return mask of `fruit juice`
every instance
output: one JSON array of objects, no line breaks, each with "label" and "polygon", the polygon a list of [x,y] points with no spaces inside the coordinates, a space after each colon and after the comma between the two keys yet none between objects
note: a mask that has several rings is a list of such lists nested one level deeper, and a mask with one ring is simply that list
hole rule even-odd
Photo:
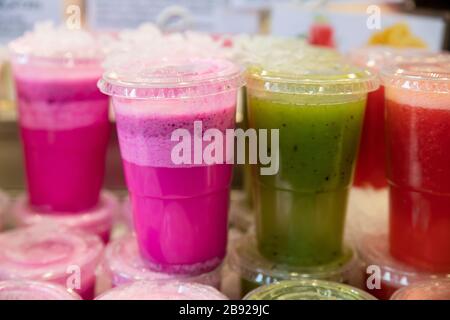
[{"label": "fruit juice", "polygon": [[0,281],[0,300],[79,300],[81,299],[76,293],[67,291],[65,287],[45,282],[20,280],[12,280],[8,281]]},{"label": "fruit juice", "polygon": [[391,298],[391,300],[450,300],[450,279],[445,280],[432,280],[420,282],[401,289],[396,292]]},{"label": "fruit juice", "polygon": [[[283,73],[257,68],[250,71],[247,77],[249,127],[257,129],[279,129],[279,171],[274,175],[260,175],[260,165],[253,166],[253,174],[256,199],[256,228],[259,251],[271,261],[294,265],[311,266],[325,264],[336,259],[342,255],[343,232],[348,193],[352,180],[354,164],[358,146],[367,93],[378,87],[375,78],[370,74],[346,65],[342,62],[330,61],[319,66],[315,63],[301,67],[299,71],[290,70],[288,66],[281,65],[288,70]],[[344,94],[338,94],[339,90],[346,90]],[[342,87],[342,83],[347,83],[347,88]],[[263,151],[277,152],[272,149]],[[316,81],[311,82],[310,77]]]},{"label": "fruit juice", "polygon": [[[227,232],[227,216],[233,165],[226,163],[226,159],[207,163],[202,156],[207,144],[195,146],[192,137],[201,138],[206,129],[214,129],[225,137],[225,130],[234,128],[237,92],[240,81],[240,70],[232,63],[222,59],[177,58],[167,61],[155,62],[144,57],[137,65],[137,70],[131,72],[127,68],[123,74],[136,88],[133,97],[127,96],[128,88],[115,80],[115,75],[121,70],[111,69],[99,84],[103,92],[111,95],[115,112],[121,153],[132,206],[135,231],[141,254],[153,270],[162,272],[198,274],[213,270],[221,263],[225,255]],[[175,129],[183,130],[190,142],[187,152],[189,160],[182,163],[174,162],[172,152],[179,142],[170,139]],[[202,128],[194,132],[194,121],[201,123]],[[142,77],[143,70],[147,67],[152,69]],[[220,151],[226,152],[225,143]],[[126,59],[123,65],[131,63]]]},{"label": "fruit juice", "polygon": [[[384,79],[386,88],[386,130],[388,153],[388,175],[390,190],[390,242],[392,255],[398,259],[421,269],[433,272],[450,272],[450,169],[448,165],[450,161],[450,104],[450,64],[440,63],[412,63],[400,65],[395,72],[386,71]],[[400,87],[400,83],[407,83],[409,87]]]},{"label": "fruit juice", "polygon": [[[93,50],[93,36],[86,35],[83,31],[75,32],[51,29],[37,30],[18,39],[11,44],[13,73],[16,87],[20,129],[22,141],[30,206],[50,213],[54,211],[72,213],[92,208],[97,204],[104,174],[105,160],[110,128],[108,116],[108,99],[97,88],[96,84],[102,73],[100,57],[89,55]],[[73,39],[72,45],[65,42],[67,38]],[[79,53],[85,48],[87,53]]]},{"label": "fruit juice", "polygon": [[57,227],[36,226],[28,228],[21,228],[0,234],[0,276],[0,280],[29,280],[44,281],[60,285],[73,290],[84,299],[93,299],[95,286],[95,272],[103,251],[103,245],[100,239],[96,236],[73,230]]}]

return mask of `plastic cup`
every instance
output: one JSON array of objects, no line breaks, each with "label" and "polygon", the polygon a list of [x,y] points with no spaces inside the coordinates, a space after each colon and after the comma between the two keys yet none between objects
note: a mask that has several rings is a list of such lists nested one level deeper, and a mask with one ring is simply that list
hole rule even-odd
[{"label": "plastic cup", "polygon": [[450,280],[431,280],[414,284],[403,288],[395,292],[391,299],[392,300],[450,300]]},{"label": "plastic cup", "polygon": [[61,285],[76,292],[84,299],[90,299],[94,298],[95,278],[95,269],[100,261],[103,250],[103,245],[100,239],[96,236],[73,230],[68,230],[64,228],[49,228],[37,227],[22,228],[6,232],[0,234],[0,280],[28,280],[45,281]]},{"label": "plastic cup", "polygon": [[110,290],[96,298],[96,300],[228,300],[228,298],[212,287],[195,283],[188,283],[175,281],[161,282],[160,283],[151,281],[139,281],[123,285]]},{"label": "plastic cup", "polygon": [[10,44],[14,80],[16,88],[20,128],[25,164],[26,177],[30,204],[37,209],[49,212],[77,212],[91,209],[97,204],[104,177],[106,154],[110,131],[110,123],[108,117],[108,98],[101,94],[96,85],[102,73],[101,63],[102,59],[99,46],[100,39],[83,31],[71,31],[60,28],[43,27],[25,35]]},{"label": "plastic cup", "polygon": [[[118,56],[107,64],[107,70],[99,84],[101,91],[111,96],[115,112],[120,148],[127,185],[132,205],[135,230],[141,254],[151,268],[160,272],[199,274],[213,270],[221,264],[225,255],[227,228],[227,214],[233,165],[226,163],[226,155],[220,160],[209,162],[202,156],[208,144],[196,143],[194,136],[199,140],[206,130],[213,129],[224,138],[226,129],[234,129],[237,92],[242,83],[240,68],[227,60],[217,59],[172,57],[164,59],[135,54]],[[185,151],[176,151],[181,139],[190,143]],[[177,155],[186,154],[183,160],[173,158],[172,150]],[[171,140],[175,130],[183,136]],[[194,127],[194,121],[202,128]]]},{"label": "plastic cup", "polygon": [[450,272],[450,190],[450,134],[450,57],[446,60],[419,62],[405,62],[384,70],[381,77],[385,87],[386,105],[386,131],[388,174],[390,202],[390,251],[394,257],[418,268],[432,272]]},{"label": "plastic cup", "polygon": [[10,201],[9,200],[9,196],[8,198],[7,194],[0,190],[0,230],[1,230],[4,224],[6,211]]},{"label": "plastic cup", "polygon": [[274,263],[265,258],[258,252],[256,241],[254,235],[248,235],[235,242],[235,245],[231,248],[228,261],[232,270],[239,274],[241,287],[241,297],[260,286],[269,284],[285,280],[294,280],[309,279],[324,280],[352,284],[357,282],[353,280],[353,270],[357,264],[356,257],[352,250],[347,248],[341,257],[325,265],[319,265],[312,267],[293,266]]},{"label": "plastic cup", "polygon": [[198,275],[176,274],[171,274],[162,272],[158,272],[150,270],[140,255],[136,239],[134,236],[126,236],[113,242],[107,246],[105,253],[104,260],[102,264],[102,271],[105,278],[105,287],[114,287],[136,281],[150,281],[157,282],[172,281],[176,280],[186,282],[193,282],[208,285],[220,289],[221,269],[220,267],[208,273]]},{"label": "plastic cup", "polygon": [[361,271],[364,281],[359,286],[379,299],[388,300],[394,292],[401,288],[409,286],[412,284],[427,280],[450,277],[450,274],[436,274],[422,271],[412,266],[406,264],[393,257],[389,252],[388,236],[385,232],[378,234],[368,234],[362,237],[358,243],[358,255],[361,260]]},{"label": "plastic cup", "polygon": [[0,300],[81,300],[80,296],[73,292],[69,292],[65,287],[49,283],[36,281],[16,280],[11,280],[9,281],[0,281]]},{"label": "plastic cup", "polygon": [[19,226],[48,225],[57,224],[72,229],[78,229],[87,233],[98,235],[106,244],[109,241],[114,217],[119,209],[119,204],[117,199],[111,192],[103,192],[100,198],[100,202],[92,209],[80,212],[76,215],[64,213],[59,213],[54,212],[51,214],[44,213],[36,210],[31,207],[28,202],[27,198],[24,194],[18,198],[12,210],[16,221]]},{"label": "plastic cup", "polygon": [[256,231],[259,250],[265,257],[274,262],[293,265],[310,266],[325,264],[334,260],[342,255],[344,226],[348,195],[351,184],[366,101],[367,93],[377,89],[378,83],[376,77],[336,59],[322,59],[317,61],[314,57],[298,59],[284,57],[284,59],[271,59],[250,68],[247,73],[247,84],[249,127],[256,129],[279,130],[279,150],[262,150],[267,154],[271,154],[273,158],[279,157],[278,173],[263,176],[260,170],[263,165],[253,165],[256,215]]},{"label": "plastic cup", "polygon": [[251,292],[244,297],[244,300],[376,300],[376,298],[369,294],[354,287],[339,283],[329,281],[315,280],[294,280],[292,281],[283,281],[263,286]]}]

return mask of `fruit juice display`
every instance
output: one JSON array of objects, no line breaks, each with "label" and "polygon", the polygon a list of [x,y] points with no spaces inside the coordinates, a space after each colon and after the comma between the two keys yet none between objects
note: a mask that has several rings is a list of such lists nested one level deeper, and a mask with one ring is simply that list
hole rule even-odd
[{"label": "fruit juice display", "polygon": [[386,300],[390,298],[398,289],[423,281],[449,278],[450,274],[440,274],[423,271],[402,262],[398,260],[390,254],[389,250],[388,235],[384,232],[373,234],[368,233],[358,241],[358,256],[361,261],[361,272],[363,277],[363,281],[359,286],[379,299]]},{"label": "fruit juice display", "polygon": [[11,280],[7,281],[0,281],[0,300],[81,300],[80,296],[73,292],[69,292],[65,287],[45,282],[21,280]]},{"label": "fruit juice display", "polygon": [[103,244],[97,236],[78,231],[61,228],[35,226],[8,231],[0,234],[0,281],[7,280],[32,280],[49,282],[63,286],[76,292],[84,299],[90,299],[94,298],[95,278],[95,271],[103,253]]},{"label": "fruit juice display", "polygon": [[102,272],[105,278],[105,286],[114,287],[122,285],[130,282],[142,280],[160,282],[176,280],[186,282],[193,282],[208,285],[216,288],[220,288],[221,274],[221,268],[219,267],[212,271],[204,274],[190,276],[186,274],[172,274],[161,272],[157,272],[150,270],[140,255],[137,242],[135,236],[125,236],[108,245],[105,251],[104,260],[102,264]]},{"label": "fruit juice display", "polygon": [[75,31],[47,26],[41,26],[10,44],[18,107],[20,129],[23,147],[28,191],[30,205],[40,210],[50,212],[76,212],[90,209],[97,204],[103,180],[106,153],[110,130],[110,123],[108,117],[108,99],[98,89],[96,84],[102,73],[100,48],[98,44],[100,40],[84,31]]},{"label": "fruit juice display", "polygon": [[119,204],[117,198],[111,193],[107,192],[103,192],[100,197],[99,203],[92,209],[80,212],[76,215],[63,213],[59,214],[55,212],[51,215],[35,210],[28,204],[27,197],[23,195],[16,200],[12,208],[12,214],[18,226],[46,225],[57,224],[72,229],[76,229],[99,236],[106,244],[109,240],[113,222],[113,218],[119,209]]},{"label": "fruit juice display", "polygon": [[311,279],[331,281],[350,284],[359,284],[359,281],[354,277],[358,275],[353,272],[357,264],[356,256],[351,248],[346,248],[343,252],[342,256],[327,264],[308,267],[294,266],[274,263],[265,258],[258,252],[256,240],[254,235],[250,234],[241,238],[234,243],[230,249],[228,261],[231,269],[239,275],[240,279],[240,287],[241,297],[260,286],[265,285],[284,280],[292,280]]},{"label": "fruit juice display", "polygon": [[[230,156],[225,142],[213,154],[223,154],[222,159],[205,159],[208,143],[202,143],[203,135],[208,128],[224,138],[226,129],[234,129],[237,92],[242,83],[241,70],[233,63],[223,59],[184,57],[171,57],[163,59],[138,53],[112,57],[99,86],[103,93],[111,95],[116,117],[119,142],[126,180],[132,206],[135,231],[142,257],[154,271],[176,273],[199,274],[213,270],[222,263],[225,254],[227,234],[227,217],[232,169],[227,157]],[[184,143],[185,151],[179,151],[180,143]],[[179,155],[184,157],[180,162]]]},{"label": "fruit juice display", "polygon": [[283,281],[263,286],[249,293],[243,300],[376,300],[376,298],[365,292],[351,286],[339,283],[329,281],[317,280],[292,280],[288,281]]},{"label": "fruit juice display", "polygon": [[222,294],[215,288],[205,285],[194,283],[190,283],[174,281],[161,282],[145,281],[137,281],[114,288],[97,297],[96,300],[228,300],[227,297]]},{"label": "fruit juice display", "polygon": [[391,298],[391,300],[450,300],[450,279],[445,280],[432,280],[420,282],[403,288],[397,291]]},{"label": "fruit juice display", "polygon": [[279,171],[273,175],[260,175],[261,165],[253,165],[253,174],[256,199],[256,229],[259,251],[271,261],[293,265],[310,266],[326,264],[342,255],[343,234],[348,193],[352,182],[354,164],[357,152],[367,93],[378,89],[378,82],[373,75],[335,59],[323,60],[319,65],[314,58],[297,61],[286,57],[282,61],[270,59],[249,69],[247,80],[249,127],[257,129],[279,129],[279,151],[266,149],[262,151],[279,158]]},{"label": "fruit juice display", "polygon": [[4,224],[7,208],[9,204],[9,198],[7,195],[7,194],[0,190],[0,230],[1,230]]},{"label": "fruit juice display", "polygon": [[386,106],[386,132],[390,204],[390,251],[394,257],[418,268],[432,272],[450,272],[450,166],[450,134],[450,58],[446,61],[406,62],[384,71],[381,76],[385,86]]}]

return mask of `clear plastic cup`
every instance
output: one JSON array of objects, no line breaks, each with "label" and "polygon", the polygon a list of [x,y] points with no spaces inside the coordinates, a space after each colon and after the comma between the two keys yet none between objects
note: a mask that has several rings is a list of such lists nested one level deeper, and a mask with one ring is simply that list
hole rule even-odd
[{"label": "clear plastic cup", "polygon": [[261,175],[261,169],[264,165],[253,165],[256,217],[256,231],[259,251],[272,262],[294,265],[311,266],[325,264],[342,255],[344,226],[348,195],[352,180],[367,96],[371,92],[378,88],[378,80],[374,75],[350,65],[343,60],[312,56],[299,58],[286,56],[282,59],[267,59],[262,63],[249,68],[246,76],[247,84],[249,128],[279,130],[279,150],[271,150],[269,142],[266,150],[258,151],[279,159],[276,174]]},{"label": "clear plastic cup", "polygon": [[[213,270],[221,264],[225,255],[229,198],[232,174],[232,164],[227,163],[228,150],[223,144],[224,157],[211,162],[202,156],[208,144],[196,143],[193,138],[204,134],[206,130],[213,129],[224,138],[226,129],[234,129],[237,91],[242,84],[241,71],[234,63],[220,59],[181,57],[161,58],[135,52],[112,57],[107,63],[103,79],[98,82],[101,92],[112,96],[112,102],[115,112],[121,154],[132,207],[135,230],[141,254],[151,268],[160,272],[199,274]],[[183,152],[179,150],[180,139],[190,144]],[[173,134],[181,134],[173,139]],[[184,154],[183,159],[177,157]]]},{"label": "clear plastic cup", "polygon": [[359,286],[379,299],[388,300],[394,292],[401,288],[409,286],[412,284],[428,280],[449,278],[450,274],[443,274],[431,273],[417,269],[413,266],[408,265],[394,258],[389,252],[388,237],[386,233],[381,233],[377,234],[367,234],[358,241],[358,256],[361,261],[361,270],[363,281]]},{"label": "clear plastic cup", "polygon": [[432,280],[416,283],[409,286],[401,289],[395,292],[391,299],[392,300],[450,300],[450,279],[446,280]]},{"label": "clear plastic cup", "polygon": [[438,55],[434,61],[431,57],[422,62],[404,62],[383,70],[381,76],[385,87],[387,160],[390,202],[390,250],[393,256],[406,263],[431,272],[450,273],[450,217],[448,213],[450,206],[450,139],[450,58],[446,59]]},{"label": "clear plastic cup", "polygon": [[69,30],[62,27],[57,28],[50,25],[41,25],[12,42],[10,46],[13,73],[17,96],[20,129],[25,163],[27,186],[30,205],[38,209],[50,212],[77,212],[90,209],[97,204],[103,182],[106,154],[110,131],[110,124],[108,116],[108,98],[101,94],[96,85],[102,73],[101,63],[103,58],[102,37],[79,30]]},{"label": "clear plastic cup", "polygon": [[354,270],[357,265],[356,255],[349,247],[343,252],[342,256],[327,264],[310,267],[305,267],[274,263],[264,257],[258,252],[256,240],[254,235],[248,235],[238,240],[231,249],[229,254],[228,261],[230,267],[240,276],[241,298],[249,292],[260,286],[269,284],[285,280],[294,280],[309,279],[324,280],[352,284],[358,282],[354,279]]},{"label": "clear plastic cup", "polygon": [[97,297],[96,300],[228,300],[228,298],[212,287],[195,283],[190,283],[174,281],[163,282],[143,281],[139,281],[123,285],[112,289]]},{"label": "clear plastic cup", "polygon": [[177,280],[181,282],[193,282],[208,285],[219,289],[221,280],[221,266],[212,271],[207,273],[198,275],[174,274],[153,271],[149,269],[145,262],[140,255],[137,242],[135,236],[125,236],[108,245],[106,249],[102,266],[102,273],[104,277],[105,288],[119,286],[131,282],[144,280],[157,282],[172,281]]},{"label": "clear plastic cup", "polygon": [[244,300],[376,300],[376,298],[365,292],[351,286],[335,282],[318,280],[295,280],[291,281],[285,281],[263,286],[251,292],[244,297]]},{"label": "clear plastic cup", "polygon": [[18,198],[13,206],[12,211],[13,215],[19,226],[46,225],[57,224],[72,229],[76,229],[99,236],[105,244],[109,241],[114,217],[119,209],[119,203],[117,198],[111,192],[103,192],[101,196],[98,205],[92,209],[81,212],[75,215],[63,213],[58,214],[55,212],[49,214],[35,210],[29,204],[26,196],[23,195]]},{"label": "clear plastic cup", "polygon": [[90,299],[94,298],[95,278],[95,271],[103,253],[103,245],[100,239],[96,236],[73,230],[68,230],[64,228],[40,227],[21,228],[0,234],[0,280],[28,280],[45,281],[61,285],[76,292],[84,299]]},{"label": "clear plastic cup", "polygon": [[81,298],[79,295],[73,292],[69,292],[65,287],[45,282],[21,280],[10,280],[8,281],[0,281],[0,300],[80,300]]},{"label": "clear plastic cup", "polygon": [[5,217],[8,206],[10,202],[9,198],[7,194],[0,190],[0,230],[1,230],[5,222]]}]

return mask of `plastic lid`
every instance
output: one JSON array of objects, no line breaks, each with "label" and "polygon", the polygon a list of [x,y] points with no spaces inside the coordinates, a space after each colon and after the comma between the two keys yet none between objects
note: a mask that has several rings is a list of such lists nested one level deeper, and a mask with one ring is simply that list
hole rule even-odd
[{"label": "plastic lid", "polygon": [[229,253],[229,262],[232,269],[239,273],[242,278],[260,284],[269,284],[277,281],[299,279],[317,279],[339,281],[344,281],[347,274],[356,265],[356,258],[352,250],[348,248],[344,250],[344,254],[337,260],[325,265],[321,265],[313,267],[302,267],[283,264],[275,263],[263,257],[258,251],[255,236],[252,234],[239,239]]},{"label": "plastic lid", "polygon": [[386,233],[379,233],[375,234],[368,234],[361,238],[358,243],[358,255],[365,267],[372,265],[379,266],[381,273],[381,280],[386,283],[394,287],[400,287],[407,286],[413,283],[425,280],[446,277],[450,277],[450,275],[440,274],[434,274],[422,271],[401,262],[392,257],[389,252],[389,248],[388,237]]},{"label": "plastic lid", "polygon": [[335,59],[315,57],[308,55],[306,57],[278,59],[268,58],[263,62],[249,67],[246,77],[247,87],[254,90],[267,91],[277,93],[303,95],[343,95],[364,94],[376,90],[379,86],[379,82],[376,76],[368,71],[360,69],[354,66],[349,64],[343,59]]},{"label": "plastic lid", "polygon": [[396,65],[384,68],[381,73],[382,83],[387,86],[416,91],[438,93],[450,93],[450,58],[446,61],[408,62],[400,63]]},{"label": "plastic lid", "polygon": [[0,300],[81,300],[80,296],[73,292],[70,292],[62,286],[57,285],[45,282],[21,280],[11,280],[9,281],[0,281]]},{"label": "plastic lid", "polygon": [[295,280],[293,281],[284,281],[260,287],[254,290],[245,296],[243,300],[376,300],[376,298],[365,292],[354,287],[338,283],[328,281],[316,280]]},{"label": "plastic lid", "polygon": [[105,267],[112,273],[115,278],[116,285],[121,283],[142,280],[151,281],[170,280],[174,280],[196,282],[212,286],[216,286],[220,283],[221,271],[220,267],[210,272],[204,274],[192,276],[159,272],[150,270],[147,263],[140,257],[137,241],[135,237],[131,235],[129,236],[125,236],[108,245],[105,252]]},{"label": "plastic lid", "polygon": [[103,93],[113,96],[136,99],[170,99],[191,98],[216,94],[227,91],[234,90],[243,85],[242,74],[240,67],[228,60],[209,58],[155,58],[126,53],[114,56],[105,64],[106,70],[98,85]]},{"label": "plastic lid", "polygon": [[450,280],[432,280],[428,281],[423,281],[398,290],[394,294],[391,298],[391,300],[450,300]]},{"label": "plastic lid", "polygon": [[63,279],[70,275],[67,267],[76,266],[82,271],[86,268],[96,265],[101,257],[103,246],[101,241],[97,236],[73,230],[70,231],[64,228],[59,228],[39,226],[22,228],[6,232],[0,234],[0,280],[20,279],[37,280],[58,280]]},{"label": "plastic lid", "polygon": [[157,282],[149,281],[137,281],[117,287],[108,291],[95,299],[98,300],[227,300],[227,297],[214,288],[206,285],[182,282],[174,281]]},{"label": "plastic lid", "polygon": [[44,225],[53,224],[57,224],[71,228],[77,228],[84,231],[97,234],[111,229],[114,216],[118,209],[119,204],[117,199],[112,193],[106,192],[102,192],[99,204],[93,209],[75,214],[61,213],[53,212],[49,214],[42,213],[38,211],[34,211],[32,207],[29,206],[27,197],[24,195],[20,196],[13,207],[13,214],[20,225],[27,226],[40,224]]}]

